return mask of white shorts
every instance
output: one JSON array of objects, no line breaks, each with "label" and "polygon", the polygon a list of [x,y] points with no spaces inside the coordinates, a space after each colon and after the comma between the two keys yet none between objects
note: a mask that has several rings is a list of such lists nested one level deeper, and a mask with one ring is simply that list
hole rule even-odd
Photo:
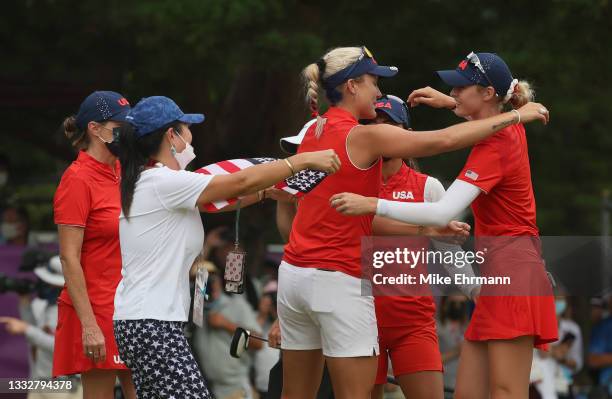
[{"label": "white shorts", "polygon": [[281,348],[288,350],[306,350],[321,349],[324,355],[330,357],[350,357],[375,356],[379,354],[378,335],[373,296],[361,296],[361,279],[339,272],[293,266],[283,261],[279,268],[279,279],[277,303],[281,332]]}]

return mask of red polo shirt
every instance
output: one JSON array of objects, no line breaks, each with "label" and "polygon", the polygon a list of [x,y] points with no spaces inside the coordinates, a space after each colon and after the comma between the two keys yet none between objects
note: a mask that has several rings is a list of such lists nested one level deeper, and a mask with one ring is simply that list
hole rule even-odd
[{"label": "red polo shirt", "polygon": [[[82,150],[77,159],[66,170],[56,191],[54,199],[54,224],[84,227],[84,234],[81,253],[81,263],[85,277],[88,293],[92,306],[113,306],[115,291],[121,277],[121,256],[119,238],[120,190],[120,165],[117,160],[114,170],[108,165],[100,162]],[[58,299],[62,302],[73,305],[65,286]]]}]

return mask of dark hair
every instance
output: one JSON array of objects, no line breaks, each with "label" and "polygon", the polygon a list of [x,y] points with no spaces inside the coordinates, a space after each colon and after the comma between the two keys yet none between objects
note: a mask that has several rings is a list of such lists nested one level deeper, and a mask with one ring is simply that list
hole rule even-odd
[{"label": "dark hair", "polygon": [[[448,309],[451,296],[460,296],[462,295],[460,291],[453,290],[453,291],[446,294],[447,295],[442,296],[439,307],[439,319],[442,324],[446,324],[448,317]],[[460,319],[461,323],[466,323],[468,320],[468,315],[466,311],[461,320]],[[466,305],[467,307],[467,300]]]},{"label": "dark hair", "polygon": [[69,139],[72,146],[74,148],[77,150],[84,150],[88,148],[90,141],[89,137],[86,133],[86,130],[81,130],[77,125],[75,115],[66,118],[63,122],[62,127],[64,135]]},{"label": "dark hair", "polygon": [[165,132],[171,127],[178,131],[180,128],[180,124],[177,120],[149,134],[139,137],[137,137],[133,128],[129,123],[119,129],[119,141],[120,153],[119,158],[121,165],[121,204],[122,210],[126,218],[129,218],[129,212],[133,199],[136,184],[142,171],[153,155],[158,152]]},{"label": "dark hair", "polygon": [[421,172],[419,164],[416,158],[409,158],[405,161],[407,161],[409,167],[417,172]]}]

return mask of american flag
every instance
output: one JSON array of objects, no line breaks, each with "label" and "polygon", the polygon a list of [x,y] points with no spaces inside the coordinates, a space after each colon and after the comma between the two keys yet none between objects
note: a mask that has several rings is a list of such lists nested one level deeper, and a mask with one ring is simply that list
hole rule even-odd
[{"label": "american flag", "polygon": [[[309,192],[321,182],[327,175],[327,173],[315,170],[307,169],[299,172],[281,182],[277,183],[274,187],[287,192],[299,198]],[[234,173],[255,165],[276,161],[276,158],[246,158],[242,159],[236,159],[223,161],[205,166],[194,171],[198,173],[213,175],[218,175]],[[238,198],[233,198],[206,204],[205,207],[208,211],[217,211],[236,202]]]}]

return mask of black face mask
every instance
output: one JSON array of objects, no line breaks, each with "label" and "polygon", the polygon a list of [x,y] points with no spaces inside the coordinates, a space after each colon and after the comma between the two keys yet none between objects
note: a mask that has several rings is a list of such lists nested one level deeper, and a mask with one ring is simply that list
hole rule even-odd
[{"label": "black face mask", "polygon": [[459,320],[463,319],[466,313],[467,307],[466,303],[464,302],[458,303],[460,302],[452,302],[454,303],[449,303],[447,310],[447,317],[451,320]]},{"label": "black face mask", "polygon": [[105,142],[105,144],[108,149],[114,156],[119,157],[120,150],[119,141],[119,134],[120,128],[113,128],[112,133],[113,131],[113,141],[109,143]]}]

